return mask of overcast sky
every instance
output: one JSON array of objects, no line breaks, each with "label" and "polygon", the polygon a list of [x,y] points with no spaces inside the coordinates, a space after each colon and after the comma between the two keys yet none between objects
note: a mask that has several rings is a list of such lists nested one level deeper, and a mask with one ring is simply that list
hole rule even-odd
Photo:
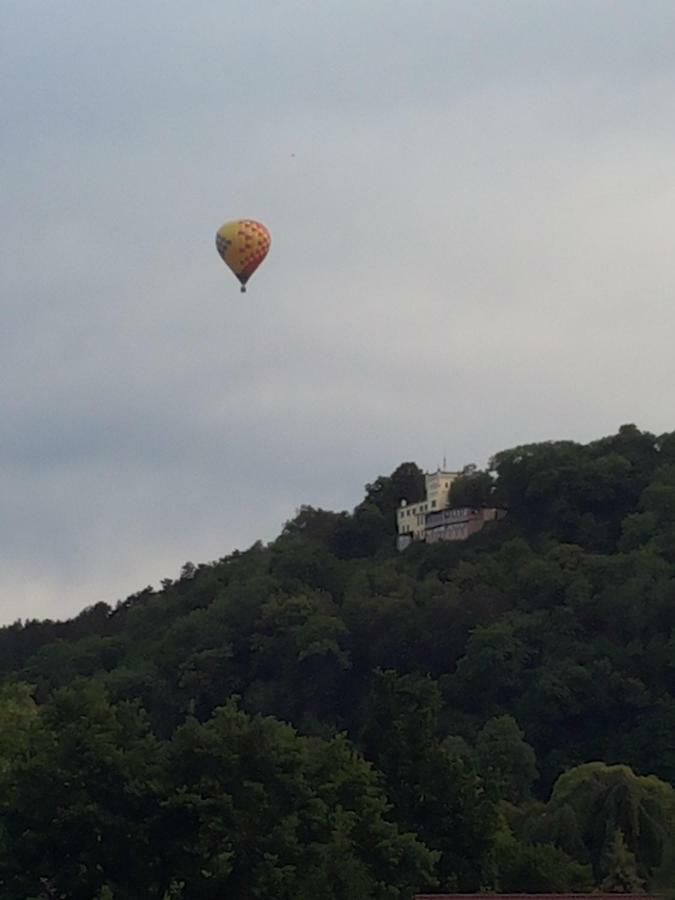
[{"label": "overcast sky", "polygon": [[[0,623],[31,617],[64,618],[101,599],[109,603],[178,572],[185,561],[205,562],[274,536],[301,503],[348,510],[362,498],[364,483],[410,459],[427,469],[485,462],[495,452],[523,442],[565,438],[592,441],[629,422],[656,433],[675,430],[675,14],[673,0],[250,0],[246,3],[172,0],[4,0],[0,14],[0,217]],[[215,252],[214,234],[224,220],[258,218],[272,231],[272,251],[244,295]]]}]

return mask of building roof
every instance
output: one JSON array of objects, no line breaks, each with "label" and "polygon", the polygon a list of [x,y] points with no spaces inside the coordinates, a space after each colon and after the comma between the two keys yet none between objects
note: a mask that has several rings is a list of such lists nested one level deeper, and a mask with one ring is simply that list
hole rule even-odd
[{"label": "building roof", "polygon": [[664,895],[654,894],[577,892],[579,893],[502,893],[444,894],[417,894],[414,900],[494,900],[534,900],[584,900],[588,898],[592,900],[665,900]]}]

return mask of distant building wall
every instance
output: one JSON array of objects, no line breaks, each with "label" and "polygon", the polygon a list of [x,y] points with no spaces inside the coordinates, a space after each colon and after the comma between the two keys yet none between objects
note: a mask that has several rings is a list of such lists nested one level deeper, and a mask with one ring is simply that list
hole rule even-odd
[{"label": "distant building wall", "polygon": [[[424,538],[425,532],[427,526],[426,519],[428,513],[446,508],[448,504],[450,486],[459,473],[441,470],[425,474],[425,499],[416,503],[407,504],[404,500],[397,511],[397,531],[399,536],[409,535],[414,540],[420,540]],[[397,541],[397,546],[401,549],[401,541]]]},{"label": "distant building wall", "polygon": [[423,538],[426,525],[426,518],[427,504],[425,500],[414,504],[406,505],[400,507],[397,512],[397,530],[399,535],[410,535],[413,540],[419,540]]},{"label": "distant building wall", "polygon": [[481,530],[487,521],[493,521],[505,517],[506,511],[498,508],[476,508],[462,507],[460,508],[451,508],[427,514],[424,538],[428,543],[434,543],[442,541],[462,541]]},{"label": "distant building wall", "polygon": [[400,534],[397,538],[397,544],[396,544],[398,551],[402,552],[404,550],[413,542],[413,538],[411,534]]},{"label": "distant building wall", "polygon": [[637,900],[666,900],[665,894],[603,893],[599,892],[555,893],[502,893],[483,892],[471,894],[419,894],[415,896],[415,900],[587,900]]},{"label": "distant building wall", "polygon": [[428,506],[428,511],[447,508],[449,500],[449,491],[452,483],[459,473],[443,471],[439,469],[435,472],[425,474],[425,480],[426,498]]}]

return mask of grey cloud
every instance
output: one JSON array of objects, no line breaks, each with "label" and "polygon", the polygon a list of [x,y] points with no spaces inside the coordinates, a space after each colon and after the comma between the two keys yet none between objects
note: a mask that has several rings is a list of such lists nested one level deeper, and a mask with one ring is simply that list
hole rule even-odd
[{"label": "grey cloud", "polygon": [[[6,5],[0,49],[4,117],[13,124],[1,136],[4,165],[0,365],[1,617],[69,614],[98,599],[111,600],[177,572],[185,559],[206,560],[274,534],[300,503],[350,509],[360,498],[364,482],[407,459],[460,466],[517,443],[559,437],[589,440],[630,421],[655,431],[672,430],[673,232],[673,11],[670,3],[594,2],[409,2],[248,4],[236,14],[211,3],[92,4],[56,9],[31,1]],[[244,297],[215,254],[212,235],[224,219],[240,215],[259,217],[272,229],[272,251]]]}]

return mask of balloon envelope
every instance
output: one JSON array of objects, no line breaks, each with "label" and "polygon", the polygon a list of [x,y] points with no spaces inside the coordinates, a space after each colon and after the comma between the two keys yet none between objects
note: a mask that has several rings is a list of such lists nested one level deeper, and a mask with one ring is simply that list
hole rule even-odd
[{"label": "balloon envelope", "polygon": [[270,233],[264,225],[252,219],[240,219],[225,223],[219,228],[216,235],[216,246],[219,254],[241,283],[241,290],[245,292],[245,286],[250,277],[267,255],[271,241]]}]

